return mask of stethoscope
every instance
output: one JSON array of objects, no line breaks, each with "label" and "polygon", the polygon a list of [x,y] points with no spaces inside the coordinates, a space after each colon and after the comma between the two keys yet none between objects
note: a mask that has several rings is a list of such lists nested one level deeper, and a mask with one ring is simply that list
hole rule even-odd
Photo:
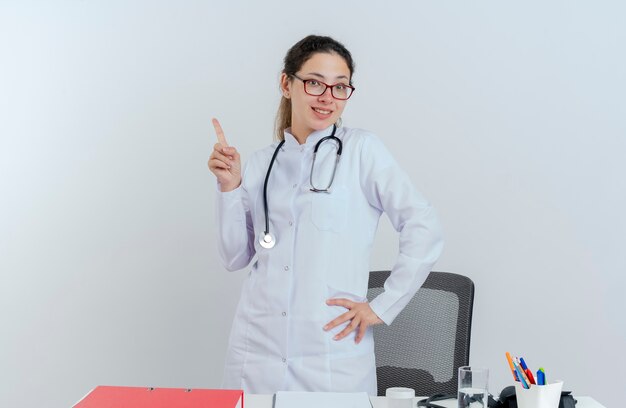
[{"label": "stethoscope", "polygon": [[[336,125],[333,125],[332,134],[321,139],[317,142],[314,148],[313,157],[311,168],[310,181],[311,186],[310,191],[317,193],[328,193],[334,179],[337,167],[342,151],[342,143],[340,139],[335,136],[336,129]],[[335,163],[330,181],[327,187],[323,189],[316,188],[313,183],[313,175],[316,156],[320,145],[328,140],[332,140],[336,142],[338,146]],[[267,187],[273,164],[279,151],[285,142],[283,139],[278,145],[274,152],[267,171],[264,183],[263,193],[263,197],[265,217],[265,230],[259,241],[260,245],[264,248],[269,249],[274,247],[276,240],[274,236],[269,231],[269,213],[267,199]]]}]

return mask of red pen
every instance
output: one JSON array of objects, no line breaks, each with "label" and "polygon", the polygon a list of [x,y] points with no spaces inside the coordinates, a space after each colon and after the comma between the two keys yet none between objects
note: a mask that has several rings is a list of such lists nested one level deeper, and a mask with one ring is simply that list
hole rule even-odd
[{"label": "red pen", "polygon": [[525,372],[531,384],[537,385],[536,384],[535,380],[531,371],[527,368],[527,369],[523,371]]},{"label": "red pen", "polygon": [[530,371],[523,358],[520,358],[520,362],[523,370],[530,382],[532,384],[536,385],[536,383],[531,371]]}]

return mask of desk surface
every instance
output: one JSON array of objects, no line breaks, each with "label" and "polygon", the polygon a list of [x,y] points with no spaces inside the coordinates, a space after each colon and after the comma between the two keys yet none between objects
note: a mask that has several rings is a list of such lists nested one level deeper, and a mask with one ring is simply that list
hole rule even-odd
[{"label": "desk surface", "polygon": [[[273,399],[273,395],[249,394],[245,394],[244,398],[245,406],[247,408],[272,408]],[[574,398],[578,401],[575,408],[606,408],[591,397],[577,396]],[[370,398],[373,408],[387,408],[387,401],[385,397],[374,396]],[[446,401],[438,401],[437,404],[450,408],[457,408],[456,400],[448,400]],[[418,397],[414,399],[414,407],[416,407],[417,401],[425,397]]]}]

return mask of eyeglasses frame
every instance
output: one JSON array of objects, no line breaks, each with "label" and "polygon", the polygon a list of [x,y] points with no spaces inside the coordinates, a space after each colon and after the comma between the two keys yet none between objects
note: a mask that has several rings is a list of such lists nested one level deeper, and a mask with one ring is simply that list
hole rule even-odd
[{"label": "eyeglasses frame", "polygon": [[[334,99],[341,100],[348,100],[353,94],[356,88],[350,85],[338,83],[331,85],[317,79],[303,79],[299,77],[295,74],[292,74],[292,76],[299,80],[303,82],[304,91],[307,95],[316,96],[320,96],[324,94],[329,87],[331,90],[331,95]],[[307,91],[307,82],[311,82],[309,81],[314,81],[324,85],[325,87],[323,92],[318,95],[312,94]],[[334,86],[341,85],[352,90],[347,98],[339,98],[334,95]]]}]

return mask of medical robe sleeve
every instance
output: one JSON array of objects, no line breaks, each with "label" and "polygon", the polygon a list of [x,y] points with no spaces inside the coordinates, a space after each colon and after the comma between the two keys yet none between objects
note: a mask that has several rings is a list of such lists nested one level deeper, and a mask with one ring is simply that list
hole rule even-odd
[{"label": "medical robe sleeve", "polygon": [[389,277],[384,284],[384,291],[369,303],[371,308],[386,324],[390,324],[422,285],[443,250],[443,241],[441,227],[434,209],[422,195],[415,189],[406,173],[401,169],[383,144],[376,136],[370,134],[364,139],[361,155],[361,187],[370,204],[381,212],[385,212],[399,235],[399,255]]},{"label": "medical robe sleeve", "polygon": [[247,193],[242,180],[242,184],[234,190],[227,192],[221,192],[218,185],[216,201],[216,217],[218,250],[226,269],[230,271],[238,270],[247,266],[255,255],[254,240],[254,232],[249,205]]}]

